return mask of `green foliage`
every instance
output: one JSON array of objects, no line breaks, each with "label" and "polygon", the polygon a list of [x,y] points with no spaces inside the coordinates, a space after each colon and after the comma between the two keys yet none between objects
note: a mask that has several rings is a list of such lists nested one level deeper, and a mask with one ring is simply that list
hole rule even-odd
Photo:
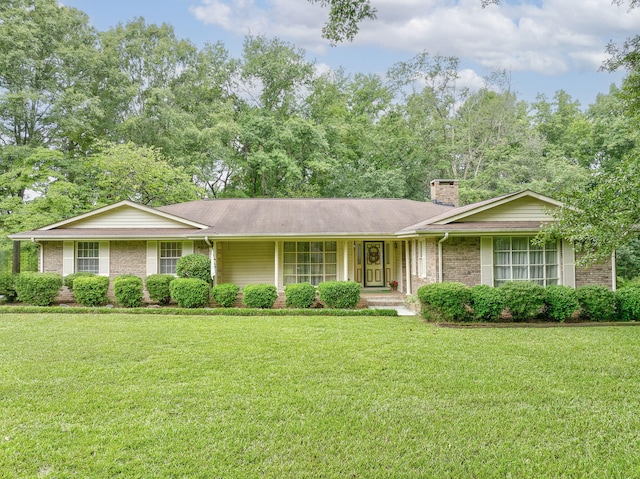
[{"label": "green foliage", "polygon": [[73,286],[75,279],[79,278],[80,277],[88,277],[97,276],[93,273],[89,272],[76,272],[78,273],[73,273],[68,275],[64,277],[64,286],[65,286],[71,291],[73,291]]},{"label": "green foliage", "polygon": [[169,304],[170,300],[171,302],[170,283],[177,278],[169,274],[154,274],[146,277],[145,284],[150,299],[164,305],[164,304]]},{"label": "green foliage", "polygon": [[574,313],[579,309],[580,305],[577,298],[576,290],[570,287],[561,285],[551,285],[546,287],[545,294],[546,313],[549,318],[554,321],[563,322],[571,318]]},{"label": "green foliage", "polygon": [[225,308],[229,308],[233,306],[236,302],[239,291],[239,287],[237,285],[230,283],[222,283],[214,286],[211,291],[211,296],[214,300],[218,304]]},{"label": "green foliage", "polygon": [[510,281],[501,286],[508,309],[514,321],[518,322],[523,321],[532,321],[539,317],[543,311],[545,296],[545,288],[536,283],[525,281]]},{"label": "green foliage", "polygon": [[426,319],[437,321],[441,320],[446,321],[463,321],[470,318],[471,290],[468,286],[457,282],[445,282],[441,283],[434,283],[422,286],[418,290],[417,294],[422,304],[422,314]]},{"label": "green foliage", "polygon": [[576,293],[581,309],[581,316],[585,319],[593,321],[602,321],[600,322],[612,321],[616,319],[616,297],[613,291],[603,286],[595,285],[588,285],[577,288]]},{"label": "green foliage", "polygon": [[140,277],[132,275],[123,275],[115,278],[113,283],[114,287],[114,294],[117,302],[122,306],[129,308],[138,307],[142,304],[143,296],[143,282]]},{"label": "green foliage", "polygon": [[476,320],[493,322],[500,321],[502,313],[507,307],[503,289],[485,285],[476,285],[471,288],[471,305],[473,312],[473,316]]},{"label": "green foliage", "polygon": [[4,296],[4,302],[13,302],[17,297],[17,293],[15,289],[15,275],[11,273],[0,273],[0,295]]},{"label": "green foliage", "polygon": [[621,288],[615,292],[617,316],[622,321],[636,321],[640,320],[640,285],[635,284]]},{"label": "green foliage", "polygon": [[108,301],[107,294],[110,282],[109,277],[93,275],[95,276],[85,276],[77,277],[73,282],[73,294],[76,301],[82,305],[91,307],[105,305]]},{"label": "green foliage", "polygon": [[307,308],[311,307],[315,300],[316,296],[316,288],[311,283],[305,282],[303,283],[297,283],[286,285],[284,289],[286,298],[286,306],[296,308]]},{"label": "green foliage", "polygon": [[209,301],[209,285],[207,282],[197,278],[178,278],[170,283],[170,291],[171,299],[178,303],[181,308],[200,308],[206,306]]},{"label": "green foliage", "polygon": [[62,276],[55,273],[45,273],[25,272],[17,275],[14,281],[14,285],[18,301],[28,304],[39,306],[47,306],[53,303],[63,284]]},{"label": "green foliage", "polygon": [[197,278],[210,284],[211,280],[211,260],[205,255],[195,253],[193,254],[185,255],[178,259],[176,269],[177,275],[182,278]]},{"label": "green foliage", "polygon": [[327,281],[319,283],[317,290],[319,299],[324,303],[326,307],[331,308],[352,309],[356,307],[360,299],[360,284],[354,281]]},{"label": "green foliage", "polygon": [[242,290],[242,303],[249,308],[260,308],[265,309],[272,308],[278,296],[277,290],[275,286],[270,284],[251,284],[246,286]]}]

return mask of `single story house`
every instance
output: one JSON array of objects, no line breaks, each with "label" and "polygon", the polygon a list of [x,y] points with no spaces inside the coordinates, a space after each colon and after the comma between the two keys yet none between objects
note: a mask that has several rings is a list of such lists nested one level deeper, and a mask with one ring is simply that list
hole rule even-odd
[{"label": "single story house", "polygon": [[200,200],[154,208],[124,201],[35,230],[11,235],[14,241],[35,241],[39,246],[39,271],[65,274],[88,271],[113,278],[124,273],[144,277],[157,273],[175,273],[177,258],[190,253],[203,253],[212,259],[211,277],[215,283],[233,283],[241,287],[251,283],[273,283],[281,293],[287,284],[299,282],[319,283],[330,280],[355,280],[365,291],[396,286],[403,293],[414,294],[421,285],[444,281],[457,281],[469,285],[484,284],[498,286],[508,280],[533,280],[543,285],[560,284],[575,287],[596,283],[615,289],[614,260],[587,268],[577,267],[574,249],[570,242],[558,240],[539,247],[530,242],[545,222],[553,221],[549,211],[562,205],[551,198],[526,190],[459,207],[457,180],[434,180],[431,184],[431,203],[401,199],[368,199],[280,198]]}]

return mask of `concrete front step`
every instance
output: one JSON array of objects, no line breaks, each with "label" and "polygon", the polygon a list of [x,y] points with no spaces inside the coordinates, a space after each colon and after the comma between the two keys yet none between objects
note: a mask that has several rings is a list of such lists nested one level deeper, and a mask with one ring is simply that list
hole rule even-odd
[{"label": "concrete front step", "polygon": [[364,299],[368,306],[404,306],[405,304],[404,298],[395,296],[394,297],[386,296],[365,296]]}]

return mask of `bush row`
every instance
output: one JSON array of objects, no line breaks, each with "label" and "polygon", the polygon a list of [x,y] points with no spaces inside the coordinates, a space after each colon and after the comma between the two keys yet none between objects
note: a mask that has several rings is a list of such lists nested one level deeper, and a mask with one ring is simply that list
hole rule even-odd
[{"label": "bush row", "polygon": [[558,285],[543,287],[535,283],[523,281],[514,281],[497,288],[484,285],[469,287],[463,284],[454,282],[430,284],[419,288],[418,297],[421,303],[423,317],[429,320],[458,322],[469,321],[501,322],[552,321],[556,322],[575,321],[633,321],[640,320],[640,285],[628,285],[615,292],[603,286],[592,285],[575,288]]},{"label": "bush row", "polygon": [[[173,299],[181,308],[199,308],[208,306],[211,302],[225,308],[230,308],[235,305],[240,291],[239,287],[233,284],[220,284],[210,288],[209,283],[196,275],[179,278],[166,274],[155,274],[147,277],[144,284],[142,278],[132,275],[122,275],[115,278],[113,283],[116,302],[122,307],[135,308],[142,305],[145,286],[150,299],[164,305],[169,304]],[[72,293],[76,301],[84,306],[93,307],[105,305],[108,301],[109,278],[88,273],[78,273],[69,275],[64,278],[56,273],[30,273],[16,275],[6,274],[0,275],[0,292],[8,302],[16,300],[30,305],[45,306],[51,305],[64,284]],[[333,281],[321,283],[317,289],[309,283],[290,284],[285,287],[286,305],[291,308],[303,309],[312,307],[321,300],[327,308],[354,309],[360,300],[360,285],[352,281]],[[269,284],[252,284],[244,287],[242,293],[242,304],[250,308],[267,309],[272,308],[278,296],[276,287]]]}]

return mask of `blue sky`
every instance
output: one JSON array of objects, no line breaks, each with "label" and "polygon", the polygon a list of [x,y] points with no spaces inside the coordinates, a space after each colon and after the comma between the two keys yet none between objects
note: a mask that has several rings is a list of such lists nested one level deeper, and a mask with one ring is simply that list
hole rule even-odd
[{"label": "blue sky", "polygon": [[327,17],[327,10],[302,0],[63,0],[63,4],[83,10],[99,31],[141,16],[149,23],[170,23],[179,37],[189,39],[200,47],[206,42],[222,41],[233,57],[241,57],[243,40],[247,34],[277,37],[305,50],[309,60],[333,69],[344,68],[346,72],[383,74],[397,62],[409,60],[419,52],[458,57],[461,61],[460,85],[476,88],[482,85],[482,78],[497,68],[510,72],[512,88],[522,100],[533,101],[539,92],[552,97],[557,90],[564,89],[585,107],[594,102],[597,94],[608,92],[610,83],[620,83],[623,73],[599,72],[608,41],[620,42],[640,31],[640,8],[629,12],[627,3],[616,7],[608,0],[503,0],[500,6],[480,7],[480,0],[371,0],[378,11],[378,19],[364,23],[354,42],[331,47],[321,36],[321,29]]}]

